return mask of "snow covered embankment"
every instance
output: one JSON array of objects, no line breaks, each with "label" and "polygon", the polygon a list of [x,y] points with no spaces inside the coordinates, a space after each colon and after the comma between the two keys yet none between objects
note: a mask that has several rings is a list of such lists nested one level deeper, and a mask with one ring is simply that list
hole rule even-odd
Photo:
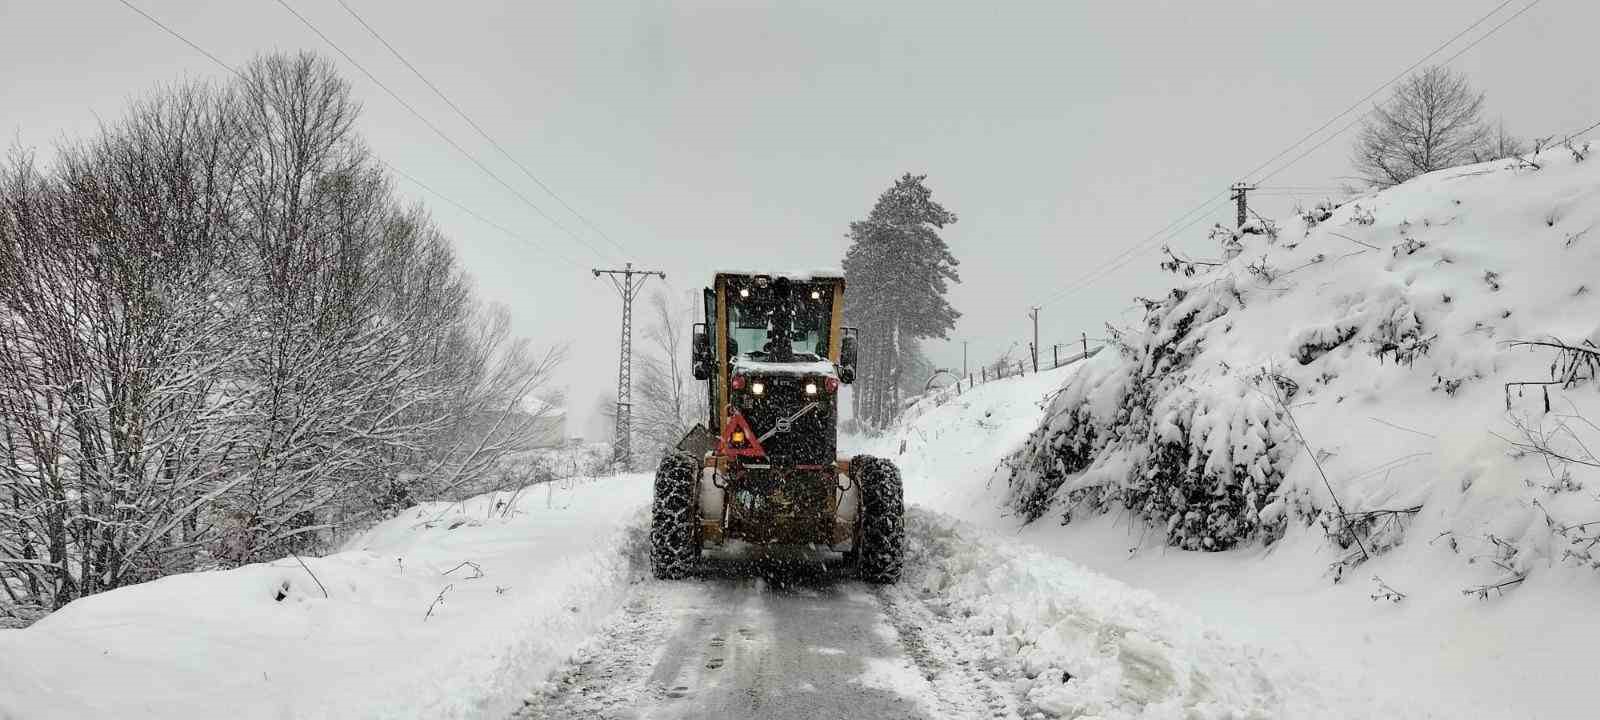
[{"label": "snow covered embankment", "polygon": [[[1260,220],[1240,232],[1217,228],[1224,264],[1186,279],[1161,300],[1148,302],[1145,327],[1086,364],[1053,401],[1038,435],[1015,460],[1009,505],[1029,520],[1052,516],[1066,523],[1096,513],[1131,511],[1151,526],[1155,540],[1190,549],[1219,550],[1257,539],[1272,543],[1296,525],[1317,524],[1344,549],[1336,574],[1415,538],[1435,538],[1477,569],[1469,585],[1494,595],[1540,567],[1600,565],[1588,524],[1600,519],[1600,502],[1581,488],[1600,480],[1589,451],[1600,432],[1582,419],[1600,421],[1594,360],[1517,342],[1600,343],[1600,233],[1600,163],[1582,147],[1557,147],[1527,161],[1502,161],[1438,172],[1345,204],[1315,208],[1277,225]],[[1562,462],[1516,444],[1544,444],[1580,462]],[[1516,382],[1551,381],[1553,372],[1573,383],[1530,387],[1526,397]],[[1204,269],[1174,255],[1169,267],[1184,274]]]},{"label": "snow covered embankment", "polygon": [[179,575],[78,600],[26,630],[0,631],[0,718],[317,718],[434,718],[507,716],[523,696],[619,606],[631,583],[648,574],[645,533],[650,484],[647,476],[627,475],[554,488],[535,486],[519,494],[491,493],[456,505],[432,504],[416,507],[352,540],[343,552],[322,558],[287,559],[225,571]]},{"label": "snow covered embankment", "polygon": [[[1600,259],[1600,157],[1578,162],[1559,147],[1539,158],[1541,170],[1494,164],[1443,172],[1345,206],[1285,223],[1276,238],[1246,235],[1230,268],[1184,284],[1182,300],[1160,302],[1145,333],[1129,336],[1133,358],[1109,351],[1069,369],[980,386],[939,407],[926,407],[882,439],[856,440],[863,450],[894,458],[904,471],[908,502],[949,513],[1156,594],[1224,628],[1229,637],[1264,647],[1386,702],[1415,704],[1438,717],[1573,717],[1593,705],[1587,685],[1570,681],[1600,641],[1593,610],[1600,577],[1583,558],[1580,523],[1600,520],[1597,470],[1551,464],[1496,437],[1524,442],[1516,425],[1570,429],[1551,438],[1572,453],[1595,434],[1572,411],[1600,423],[1600,399],[1593,381],[1552,388],[1548,415],[1539,387],[1506,396],[1502,382],[1548,379],[1552,354],[1506,346],[1508,340],[1552,336],[1578,343],[1596,330]],[[1360,549],[1316,521],[1332,507],[1328,492],[1273,396],[1293,389],[1288,405],[1373,558],[1353,568],[1347,561]],[[1167,481],[1165,502],[1187,501],[1201,522],[1175,523],[1177,543],[1246,537],[1221,553],[1170,550],[1169,516],[1140,516],[1138,496],[1114,493]],[[1143,473],[1154,447],[1143,438],[1194,451],[1171,454],[1181,472]],[[1251,501],[1267,516],[1226,521]]]}]

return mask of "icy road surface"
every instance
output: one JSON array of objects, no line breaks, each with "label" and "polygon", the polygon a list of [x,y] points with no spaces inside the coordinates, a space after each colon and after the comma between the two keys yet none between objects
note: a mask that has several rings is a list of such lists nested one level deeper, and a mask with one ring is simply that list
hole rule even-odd
[{"label": "icy road surface", "polygon": [[841,565],[811,559],[710,557],[698,580],[640,583],[620,615],[517,713],[518,718],[654,718],[752,717],[815,720],[834,718],[972,718],[1017,717],[1002,681],[977,668],[978,663],[960,656],[923,605],[899,589],[871,586],[853,580]]}]

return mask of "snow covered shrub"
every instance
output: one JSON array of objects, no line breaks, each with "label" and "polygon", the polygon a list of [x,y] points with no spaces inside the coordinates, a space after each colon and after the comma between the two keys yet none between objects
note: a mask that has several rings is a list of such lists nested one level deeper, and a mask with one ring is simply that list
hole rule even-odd
[{"label": "snow covered shrub", "polygon": [[1302,329],[1292,338],[1290,354],[1300,365],[1309,365],[1328,353],[1358,337],[1371,348],[1371,354],[1380,360],[1390,356],[1399,363],[1408,365],[1429,351],[1433,338],[1423,336],[1423,324],[1414,307],[1397,291],[1391,291],[1376,297],[1354,294],[1335,299],[1345,314],[1331,322]]},{"label": "snow covered shrub", "polygon": [[1393,254],[1397,259],[1403,255],[1412,255],[1422,249],[1427,247],[1427,243],[1410,237],[1404,237],[1401,242],[1396,244],[1392,249]]},{"label": "snow covered shrub", "polygon": [[1342,321],[1332,325],[1309,329],[1302,332],[1295,342],[1297,346],[1292,356],[1302,365],[1308,365],[1327,353],[1347,342],[1355,336],[1360,328],[1346,321]]},{"label": "snow covered shrub", "polygon": [[1243,233],[1261,235],[1265,236],[1269,244],[1275,244],[1279,237],[1279,228],[1277,224],[1267,219],[1258,217],[1257,219],[1248,222],[1239,230]]},{"label": "snow covered shrub", "polygon": [[1386,315],[1382,316],[1368,340],[1373,346],[1373,355],[1380,360],[1390,356],[1398,364],[1412,365],[1418,357],[1428,354],[1434,336],[1424,337],[1421,319],[1409,304],[1403,301],[1394,304]]},{"label": "snow covered shrub", "polygon": [[1587,140],[1580,145],[1575,146],[1570,137],[1562,144],[1571,154],[1575,163],[1586,160],[1590,150],[1590,144]]},{"label": "snow covered shrub", "polygon": [[1259,535],[1275,539],[1283,524],[1261,516],[1282,478],[1281,463],[1291,445],[1275,404],[1244,378],[1231,374],[1200,376],[1190,371],[1209,331],[1226,325],[1225,315],[1240,305],[1230,280],[1191,294],[1180,289],[1151,304],[1143,337],[1131,345],[1131,357],[1104,356],[1081,370],[1054,400],[1040,429],[1013,459],[1010,492],[1011,507],[1030,522],[1048,513],[1063,494],[1072,504],[1062,512],[1065,523],[1077,507],[1104,513],[1119,506],[1166,530],[1166,543],[1188,549],[1222,550]]},{"label": "snow covered shrub", "polygon": [[1222,248],[1224,260],[1231,260],[1243,252],[1243,246],[1240,240],[1241,232],[1218,223],[1214,225],[1210,232],[1210,239],[1219,244]]},{"label": "snow covered shrub", "polygon": [[1201,272],[1201,268],[1212,268],[1220,266],[1222,263],[1211,261],[1193,259],[1176,253],[1168,246],[1163,246],[1162,250],[1166,257],[1160,264],[1162,270],[1187,277],[1192,277]]},{"label": "snow covered shrub", "polygon": [[[1040,473],[1039,479],[1013,502],[1015,509],[1029,522],[1035,521],[1050,509],[1055,493],[1068,476],[1082,471],[1092,463],[1097,445],[1097,431],[1088,402],[1084,400],[1076,405],[1064,408],[1061,413],[1070,416],[1065,423],[1066,429],[1053,437],[1054,451],[1050,457],[1034,458],[1036,468]],[[1050,413],[1053,420],[1057,411],[1053,405]],[[1047,419],[1046,428],[1052,424]]]},{"label": "snow covered shrub", "polygon": [[[1281,459],[1284,434],[1277,426],[1283,421],[1275,407],[1245,383],[1235,382],[1233,387],[1216,388],[1223,392],[1202,396],[1181,389],[1168,397],[1159,421],[1150,429],[1156,440],[1156,451],[1142,464],[1145,483],[1128,493],[1128,505],[1149,520],[1164,520],[1168,543],[1188,549],[1216,550],[1231,547],[1264,529],[1260,516],[1283,477],[1277,462]],[[1268,526],[1269,537],[1278,529]]]},{"label": "snow covered shrub", "polygon": [[1305,226],[1305,234],[1307,235],[1320,223],[1330,219],[1339,206],[1331,200],[1323,200],[1310,208],[1296,207],[1294,213],[1301,219]]},{"label": "snow covered shrub", "polygon": [[1358,204],[1353,207],[1351,214],[1351,221],[1363,226],[1369,226],[1375,224],[1376,219],[1371,209],[1365,207]]},{"label": "snow covered shrub", "polygon": [[1248,264],[1245,268],[1247,272],[1261,280],[1263,284],[1270,285],[1281,275],[1280,271],[1269,264],[1264,255],[1260,260]]}]

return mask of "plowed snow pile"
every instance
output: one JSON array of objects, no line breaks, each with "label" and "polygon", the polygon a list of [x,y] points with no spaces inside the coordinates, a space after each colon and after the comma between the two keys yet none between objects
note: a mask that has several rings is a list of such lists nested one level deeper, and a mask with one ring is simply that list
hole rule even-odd
[{"label": "plowed snow pile", "polygon": [[1270,653],[1237,642],[1205,621],[1146,592],[935,512],[913,507],[907,514],[908,576],[899,592],[914,593],[965,642],[964,654],[978,657],[980,665],[1005,669],[1025,716],[1114,719],[1329,718],[1422,716],[1388,706],[1380,711],[1374,700]]},{"label": "plowed snow pile", "polygon": [[522,697],[619,606],[631,583],[648,573],[641,539],[651,482],[642,475],[626,475],[561,487],[534,486],[520,493],[487,494],[459,504],[420,505],[350,541],[345,551],[323,558],[286,559],[232,570],[179,575],[81,599],[24,630],[0,631],[0,718],[411,718],[502,717],[520,706]]}]

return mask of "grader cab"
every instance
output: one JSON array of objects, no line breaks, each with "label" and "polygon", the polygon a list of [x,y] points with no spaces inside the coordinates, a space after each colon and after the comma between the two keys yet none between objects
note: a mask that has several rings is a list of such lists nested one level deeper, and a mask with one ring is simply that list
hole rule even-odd
[{"label": "grader cab", "polygon": [[902,566],[903,496],[899,471],[890,461],[870,456],[836,457],[840,389],[854,380],[857,345],[855,329],[842,327],[844,279],[840,273],[776,274],[722,272],[704,292],[705,320],[694,325],[691,364],[695,378],[708,381],[709,418],[662,459],[655,478],[651,534],[653,571],[660,578],[680,578],[692,573],[705,546],[737,541],[766,546],[793,546],[844,553],[863,580],[884,583],[897,581]]}]

